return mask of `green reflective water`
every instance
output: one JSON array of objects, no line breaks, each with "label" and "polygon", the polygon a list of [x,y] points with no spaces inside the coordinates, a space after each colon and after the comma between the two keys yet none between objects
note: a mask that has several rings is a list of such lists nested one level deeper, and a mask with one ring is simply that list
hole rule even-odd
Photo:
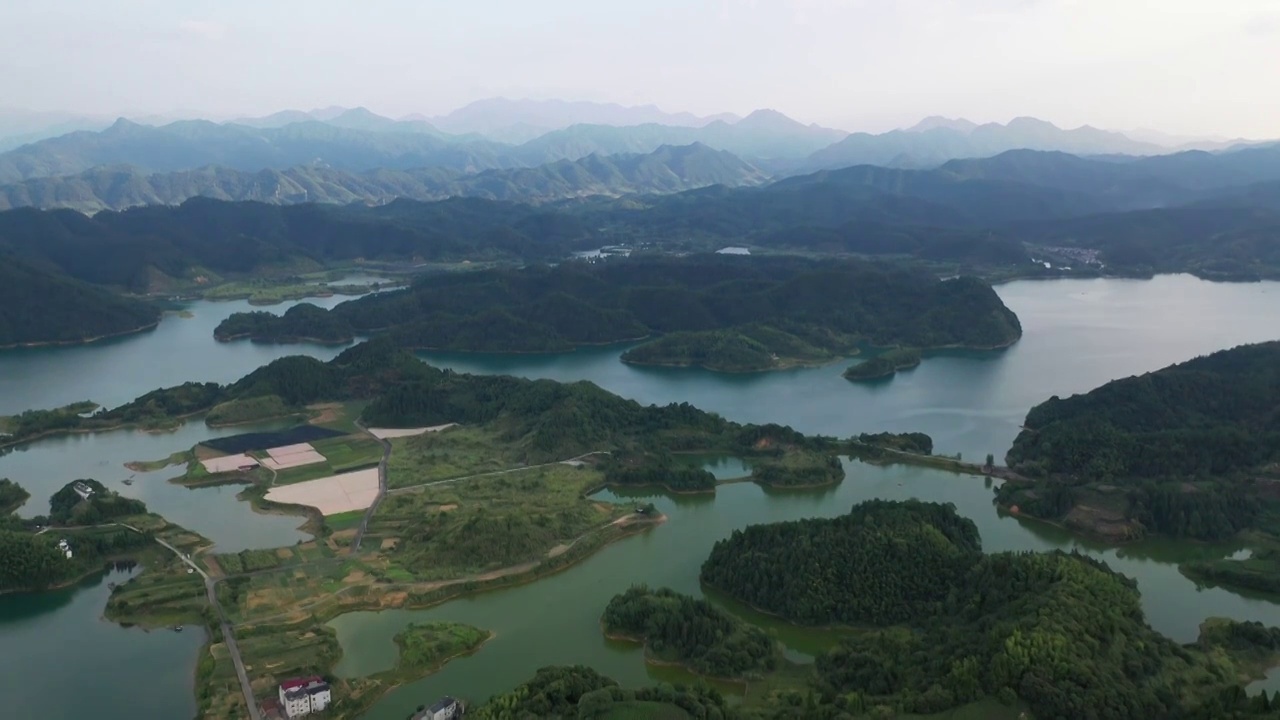
[{"label": "green reflective water", "polygon": [[148,632],[135,628],[124,628],[100,618],[109,593],[107,582],[124,582],[131,573],[112,571],[86,580],[74,587],[38,594],[0,595],[0,716],[17,720],[41,718],[189,718],[195,715],[194,676],[198,653],[206,638],[199,628],[180,633],[166,630]]}]

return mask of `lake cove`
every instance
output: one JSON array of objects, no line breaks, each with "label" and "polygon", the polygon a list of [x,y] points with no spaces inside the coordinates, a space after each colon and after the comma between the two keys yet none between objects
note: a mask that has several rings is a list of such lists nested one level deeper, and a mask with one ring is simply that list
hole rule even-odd
[{"label": "lake cove", "polygon": [[[198,418],[173,432],[151,433],[128,429],[92,434],[74,434],[48,438],[17,448],[0,458],[0,477],[6,477],[25,487],[32,496],[18,512],[24,518],[48,513],[48,498],[66,483],[79,478],[94,478],[110,489],[145,502],[150,510],[215,542],[219,552],[290,545],[309,536],[297,529],[307,520],[304,516],[256,513],[250,505],[235,498],[243,486],[233,485],[189,489],[167,481],[185,472],[183,467],[170,467],[152,472],[136,473],[123,467],[125,462],[166,457],[173,452],[188,450],[203,439],[282,427],[278,424],[250,425],[216,429],[209,428]],[[122,482],[132,477],[131,486]]]},{"label": "lake cove", "polygon": [[[245,343],[222,344],[213,339],[213,328],[232,313],[258,310],[245,301],[199,301],[184,303],[181,316],[176,312],[166,313],[155,330],[80,346],[0,349],[0,416],[29,410],[59,407],[89,399],[110,408],[130,401],[146,392],[191,381],[229,382],[278,357],[303,353],[326,359],[336,356],[344,346],[286,346]],[[304,300],[321,307],[331,307],[349,298],[337,296]],[[298,303],[292,301],[271,307],[278,313]]]},{"label": "lake cove", "polygon": [[199,650],[207,639],[199,627],[183,633],[125,628],[102,618],[111,582],[122,583],[133,573],[113,570],[87,579],[72,587],[44,593],[0,595],[0,692],[6,718],[67,718],[92,717],[107,720],[133,720],[137,718],[189,718],[195,714],[194,676]]},{"label": "lake cove", "polygon": [[[997,290],[1025,327],[1023,340],[1003,352],[931,354],[919,367],[882,384],[862,387],[840,377],[848,363],[751,375],[629,366],[617,360],[624,346],[545,356],[426,355],[433,364],[467,371],[590,381],[640,402],[687,402],[737,421],[786,423],[804,432],[846,436],[857,432],[922,431],[933,435],[936,451],[978,461],[988,452],[1003,456],[1028,409],[1053,394],[1066,395],[1222,348],[1280,337],[1280,283],[1212,284],[1184,276],[1162,276],[1150,281],[1076,280],[1009,283]],[[979,526],[986,550],[1072,548],[1089,551],[1138,581],[1151,626],[1179,641],[1190,641],[1204,617],[1219,615],[1280,625],[1280,606],[1268,599],[1196,587],[1176,570],[1178,561],[1229,555],[1241,546],[1152,541],[1112,549],[1089,543],[1055,528],[997,515],[983,479],[926,469],[848,464],[842,484],[818,491],[767,491],[753,483],[723,485],[714,496],[634,495],[654,502],[670,521],[643,534],[616,543],[569,570],[525,586],[460,599],[423,611],[348,614],[333,620],[347,652],[338,671],[361,676],[394,663],[393,634],[412,620],[443,619],[465,622],[497,634],[478,654],[449,663],[440,674],[392,692],[368,717],[400,720],[418,705],[450,693],[479,701],[528,679],[538,666],[560,663],[587,663],[629,685],[680,679],[679,670],[646,666],[638,646],[604,641],[597,622],[611,596],[640,581],[698,595],[697,573],[713,542],[747,524],[844,513],[861,499],[914,497],[953,503]],[[0,352],[0,413],[88,399],[116,405],[157,387],[193,380],[231,381],[276,357],[304,352],[327,360],[341,348],[215,343],[211,328],[245,303],[194,303],[190,320],[167,315],[155,332],[90,346]],[[38,514],[52,491],[76,477],[94,477],[123,494],[144,499],[151,509],[218,542],[220,551],[294,544],[302,518],[259,515],[234,498],[236,486],[190,491],[164,482],[174,469],[139,475],[126,487],[124,461],[164,457],[217,433],[197,421],[170,435],[127,431],[44,440],[0,458],[0,476],[17,480],[33,494],[22,515]],[[59,605],[59,624],[102,627],[151,639],[181,638],[192,643],[179,658],[160,646],[128,644],[129,634],[99,637],[102,652],[170,666],[193,667],[201,639],[194,633],[137,633],[101,621],[106,586],[97,601]],[[98,716],[188,717],[194,709],[189,672],[178,692],[139,698],[138,681],[125,696],[104,685],[85,688]],[[36,684],[42,677],[95,672],[72,655],[54,658],[25,649],[40,638],[0,623],[0,647],[34,659],[8,669],[4,684]],[[799,658],[821,651],[831,636],[764,621]],[[700,458],[722,480],[739,474],[736,459]],[[58,592],[28,597],[57,605]]]},{"label": "lake cove", "polygon": [[[587,664],[629,686],[691,680],[677,669],[647,665],[638,646],[605,640],[599,629],[599,616],[612,597],[636,583],[670,587],[684,593],[707,596],[721,606],[776,633],[793,660],[805,660],[839,639],[836,633],[794,627],[746,609],[700,587],[697,573],[714,542],[749,524],[845,514],[853,504],[872,498],[897,499],[917,498],[955,503],[960,513],[976,521],[987,551],[1075,549],[1105,560],[1114,569],[1138,580],[1149,622],[1157,630],[1181,642],[1193,641],[1205,616],[1219,615],[1280,625],[1280,605],[1262,598],[1251,599],[1220,589],[1199,589],[1179,572],[1175,563],[1195,557],[1231,555],[1240,545],[1153,540],[1117,548],[1086,542],[1059,529],[996,514],[983,478],[905,466],[881,467],[846,461],[846,480],[835,488],[813,491],[770,492],[752,483],[721,485],[714,496],[624,495],[654,503],[669,521],[638,537],[615,543],[571,569],[528,585],[455,600],[427,610],[351,613],[330,621],[345,652],[337,672],[355,677],[387,669],[395,660],[394,634],[409,623],[442,620],[469,623],[497,634],[478,654],[456,660],[437,674],[395,690],[366,716],[370,720],[393,720],[407,716],[420,702],[449,693],[479,701],[525,680],[540,667],[551,664]],[[606,491],[601,498],[617,498]]]},{"label": "lake cove", "polygon": [[464,372],[506,374],[563,381],[588,380],[619,395],[647,403],[685,402],[739,422],[788,424],[800,432],[844,437],[863,432],[926,432],[934,438],[936,455],[961,453],[966,460],[980,461],[989,452],[1002,459],[1030,408],[1052,396],[1085,392],[1114,379],[1147,372],[1200,355],[1245,343],[1280,339],[1280,283],[1223,284],[1201,281],[1187,274],[1143,280],[1098,279],[1011,282],[996,288],[1004,303],[1019,316],[1025,336],[1005,351],[929,353],[919,367],[876,385],[851,383],[840,376],[849,363],[748,374],[726,374],[697,369],[630,366],[617,360],[628,345],[586,349],[559,355],[504,355],[456,353],[420,353],[431,364]]}]

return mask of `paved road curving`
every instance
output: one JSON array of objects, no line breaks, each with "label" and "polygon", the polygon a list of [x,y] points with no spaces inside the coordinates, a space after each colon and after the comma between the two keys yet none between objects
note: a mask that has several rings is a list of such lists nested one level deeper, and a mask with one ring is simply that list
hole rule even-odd
[{"label": "paved road curving", "polygon": [[[208,600],[217,613],[221,624],[222,635],[237,674],[248,710],[250,720],[262,720],[251,684],[234,636],[232,627],[217,598],[216,591],[216,580],[208,575],[205,570],[179,550],[164,540],[156,537],[156,542],[171,551],[183,562],[200,574],[203,579]],[[136,532],[143,533],[138,528],[122,523],[120,525]]]},{"label": "paved road curving", "polygon": [[389,439],[378,437],[372,433],[357,420],[355,425],[376,439],[383,446],[383,453],[378,466],[378,492],[374,500],[368,508],[360,523],[352,540],[351,551],[353,555],[359,552],[370,521],[388,492],[387,467],[392,448]]}]

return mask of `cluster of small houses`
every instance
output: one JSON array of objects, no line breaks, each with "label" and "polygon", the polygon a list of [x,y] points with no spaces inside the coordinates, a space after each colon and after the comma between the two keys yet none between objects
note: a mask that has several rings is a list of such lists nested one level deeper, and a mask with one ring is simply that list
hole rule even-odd
[{"label": "cluster of small houses", "polygon": [[[325,711],[332,702],[332,690],[330,685],[319,676],[310,676],[286,680],[279,685],[277,697],[264,701],[261,708],[263,715],[271,720],[280,720],[297,718]],[[451,697],[445,697],[429,707],[413,715],[411,720],[456,720],[463,717],[464,709],[461,702]]]}]

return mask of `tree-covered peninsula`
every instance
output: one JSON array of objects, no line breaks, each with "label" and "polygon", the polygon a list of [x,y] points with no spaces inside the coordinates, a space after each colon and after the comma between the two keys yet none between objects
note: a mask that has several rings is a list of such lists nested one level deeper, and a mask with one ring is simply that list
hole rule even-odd
[{"label": "tree-covered peninsula", "polygon": [[1226,621],[1215,622],[1197,644],[1182,646],[1153,631],[1146,623],[1135,584],[1094,559],[1060,552],[983,554],[975,524],[957,515],[953,506],[918,502],[870,501],[843,517],[753,526],[717,543],[702,569],[702,580],[761,609],[804,624],[852,624],[860,627],[818,658],[808,688],[776,692],[769,707],[744,710],[743,718],[850,718],[939,713],[985,699],[1023,706],[1040,719],[1185,717],[1190,718],[1245,717],[1254,707],[1237,683],[1276,660],[1276,633]]},{"label": "tree-covered peninsula", "polygon": [[145,515],[148,509],[141,501],[121,497],[93,480],[78,480],[67,484],[51,497],[49,515],[26,520],[11,514],[29,495],[22,487],[8,480],[0,480],[0,593],[39,590],[65,585],[101,569],[109,558],[134,550],[152,542],[149,532],[137,532],[116,524],[121,518]]},{"label": "tree-covered peninsula", "polygon": [[680,664],[702,675],[720,678],[735,678],[756,676],[776,669],[781,653],[778,646],[763,630],[727,614],[706,600],[683,595],[668,588],[653,589],[643,586],[635,586],[611,599],[600,620],[605,634],[611,638],[632,640],[644,644],[646,655],[655,661]]},{"label": "tree-covered peninsula", "polygon": [[111,336],[136,332],[156,326],[160,317],[159,308],[147,302],[119,295],[105,289],[27,264],[9,256],[0,249],[0,348],[19,345],[74,344]]},{"label": "tree-covered peninsula", "polygon": [[[307,310],[307,323],[299,315],[232,314],[214,333],[222,340],[243,336],[282,343],[308,334],[307,325],[315,324],[326,339],[385,333],[403,347],[491,352],[547,352],[653,336],[658,338],[628,351],[623,360],[634,363],[699,366],[732,371],[761,370],[820,361],[849,353],[861,340],[875,345],[992,348],[1009,345],[1022,335],[1018,320],[987,284],[972,278],[946,280],[883,263],[713,256],[646,257],[600,263],[566,263],[553,267],[490,270],[423,279],[407,290],[382,293],[339,304],[322,324],[319,311]],[[350,330],[329,335],[337,327]]]},{"label": "tree-covered peninsula", "polygon": [[[513,463],[538,464],[603,451],[615,452],[620,460],[603,464],[608,482],[621,485],[651,484],[653,478],[683,486],[679,476],[665,476],[673,452],[718,451],[801,468],[818,463],[828,475],[833,470],[827,459],[808,451],[826,449],[827,443],[779,425],[741,425],[683,403],[648,406],[617,396],[589,382],[566,383],[501,376],[463,374],[431,367],[384,337],[354,345],[327,362],[306,356],[289,356],[273,361],[231,384],[191,383],[152,391],[116,408],[92,410],[97,406],[87,402],[59,410],[32,410],[4,419],[10,435],[2,439],[12,445],[54,433],[108,430],[128,426],[165,427],[230,406],[259,409],[275,418],[283,411],[302,414],[310,404],[325,402],[360,402],[360,419],[367,427],[429,427],[454,423],[481,428]],[[689,483],[703,483],[702,472],[689,473]]]},{"label": "tree-covered peninsula", "polygon": [[1222,351],[1142,375],[1113,381],[1090,392],[1064,399],[1054,397],[1032,409],[1008,454],[1008,465],[1030,481],[1006,483],[997,495],[999,504],[1021,513],[1124,539],[1151,533],[1199,539],[1221,539],[1251,527],[1268,530],[1275,519],[1280,448],[1280,342],[1268,342]]}]

